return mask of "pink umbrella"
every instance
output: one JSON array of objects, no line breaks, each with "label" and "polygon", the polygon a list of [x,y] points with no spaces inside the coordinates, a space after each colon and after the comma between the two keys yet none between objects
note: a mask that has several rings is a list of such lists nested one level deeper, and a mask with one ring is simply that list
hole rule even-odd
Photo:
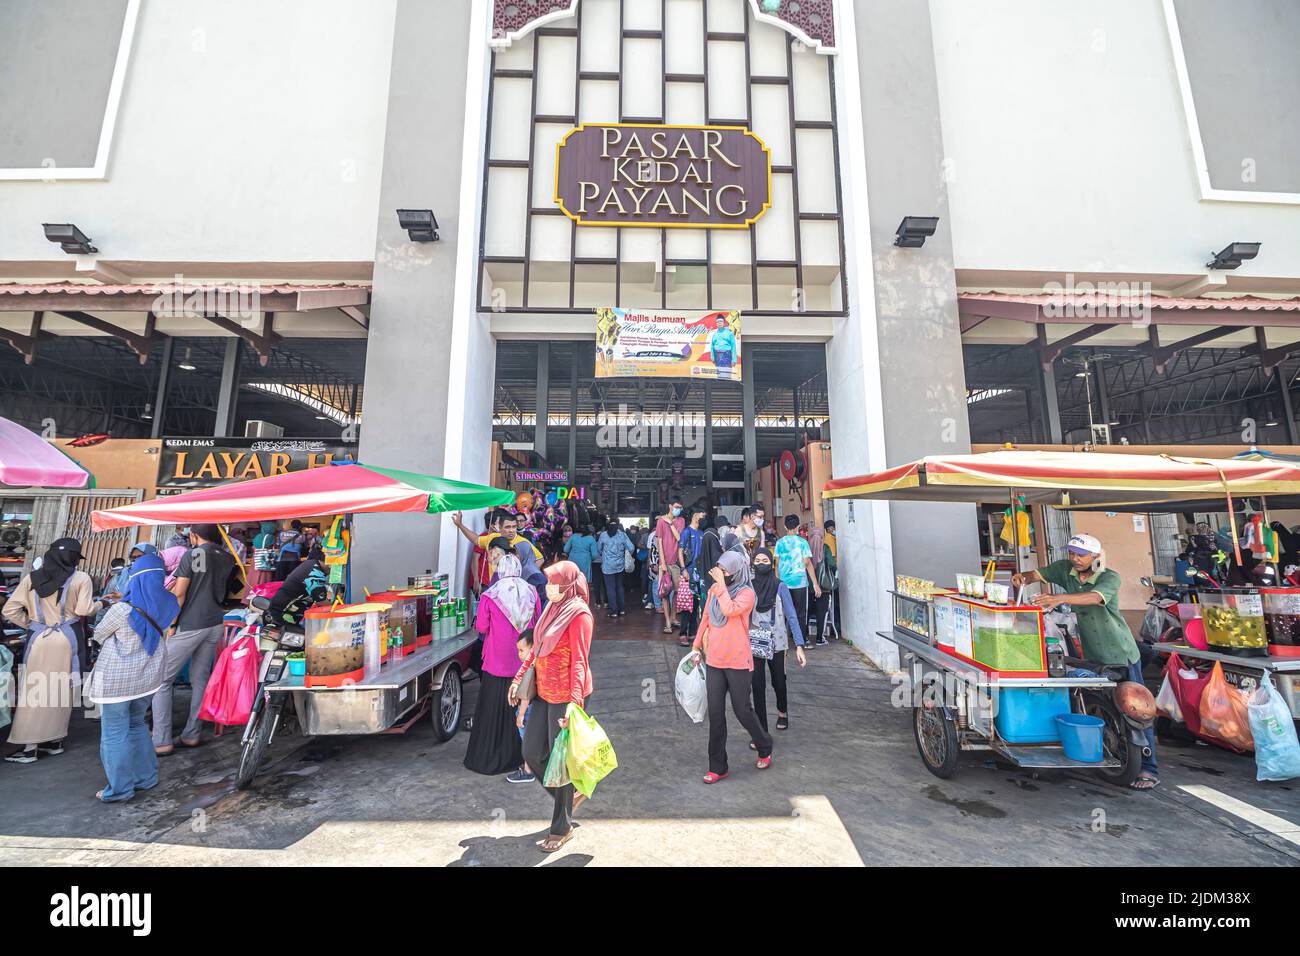
[{"label": "pink umbrella", "polygon": [[0,418],[0,484],[18,487],[82,488],[87,486],[90,477],[88,473],[54,446],[28,429],[4,418]]}]

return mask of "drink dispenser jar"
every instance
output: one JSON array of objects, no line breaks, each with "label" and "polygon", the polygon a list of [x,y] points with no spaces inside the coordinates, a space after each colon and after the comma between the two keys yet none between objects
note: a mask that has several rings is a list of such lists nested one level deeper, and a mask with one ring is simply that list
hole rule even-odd
[{"label": "drink dispenser jar", "polygon": [[304,617],[306,670],[304,687],[339,687],[364,680],[369,669],[378,672],[380,661],[380,644],[382,637],[379,615],[388,605],[372,604],[325,606],[310,609]]},{"label": "drink dispenser jar", "polygon": [[1267,656],[1268,648],[1263,599],[1258,589],[1236,588],[1217,591],[1205,590],[1199,593],[1206,639],[1210,650],[1242,656]]},{"label": "drink dispenser jar", "polygon": [[1279,656],[1300,657],[1300,588],[1263,588],[1262,593],[1263,609],[1270,653]]}]

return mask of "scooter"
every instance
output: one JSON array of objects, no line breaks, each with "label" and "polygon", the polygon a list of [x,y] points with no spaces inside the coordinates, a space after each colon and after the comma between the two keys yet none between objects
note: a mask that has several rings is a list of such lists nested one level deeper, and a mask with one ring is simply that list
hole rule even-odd
[{"label": "scooter", "polygon": [[1066,652],[1062,655],[1049,654],[1049,665],[1063,668],[1065,673],[1075,668],[1092,672],[1115,683],[1113,688],[1074,690],[1078,705],[1075,710],[1103,720],[1103,752],[1120,762],[1120,767],[1098,771],[1110,782],[1127,788],[1141,772],[1142,760],[1151,756],[1151,748],[1145,732],[1154,726],[1156,715],[1155,697],[1145,685],[1131,680],[1127,665],[1105,664],[1085,659],[1078,635],[1076,614],[1065,606],[1058,606],[1045,614],[1045,626],[1050,638],[1059,642]]},{"label": "scooter", "polygon": [[240,634],[255,634],[262,657],[257,690],[250,715],[242,734],[240,758],[235,779],[236,788],[242,790],[251,785],[282,722],[286,725],[296,720],[291,694],[270,694],[265,687],[280,680],[287,665],[288,655],[304,648],[305,636],[301,629],[282,623],[270,624],[266,619],[271,599],[264,597],[252,597],[245,615],[245,628]]}]

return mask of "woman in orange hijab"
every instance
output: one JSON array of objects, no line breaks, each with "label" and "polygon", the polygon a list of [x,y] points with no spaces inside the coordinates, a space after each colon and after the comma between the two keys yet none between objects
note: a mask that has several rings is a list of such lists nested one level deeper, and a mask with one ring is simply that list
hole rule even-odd
[{"label": "woman in orange hijab", "polygon": [[[528,717],[523,748],[525,760],[537,772],[539,782],[544,785],[544,771],[558,732],[567,725],[566,712],[569,702],[582,706],[594,689],[588,660],[593,630],[593,619],[588,606],[588,585],[578,566],[571,561],[561,561],[546,569],[546,605],[534,629],[533,651],[518,670],[509,692],[511,703],[516,702],[519,683],[531,666],[535,672],[536,699]],[[575,788],[570,784],[559,788],[546,788],[555,801],[549,835],[538,844],[546,853],[558,850],[572,837],[572,813],[585,798],[580,795],[575,803]]]}]

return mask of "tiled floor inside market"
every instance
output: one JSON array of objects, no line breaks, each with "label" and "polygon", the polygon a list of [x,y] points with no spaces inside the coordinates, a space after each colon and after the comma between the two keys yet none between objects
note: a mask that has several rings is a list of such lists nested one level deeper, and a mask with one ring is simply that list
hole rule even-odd
[{"label": "tiled floor inside market", "polygon": [[[273,764],[249,792],[233,790],[237,733],[164,759],[160,786],[126,804],[102,807],[92,797],[101,782],[96,724],[76,715],[67,753],[26,766],[0,763],[0,864],[153,865],[400,863],[443,865],[1049,864],[1293,866],[1300,862],[1300,784],[1256,784],[1253,759],[1202,746],[1161,746],[1162,788],[1148,795],[1119,790],[1080,773],[1035,776],[968,754],[954,778],[942,781],[926,772],[916,753],[908,712],[891,706],[891,681],[845,642],[811,650],[807,669],[790,675],[791,728],[778,734],[773,768],[759,773],[735,721],[731,726],[732,777],[714,788],[703,786],[707,727],[691,723],[672,698],[672,675],[683,651],[638,607],[616,626],[598,618],[600,639],[592,651],[597,690],[590,707],[614,740],[621,765],[580,812],[581,828],[560,854],[545,857],[534,845],[548,827],[549,803],[538,785],[516,786],[464,770],[465,732],[440,746],[427,719],[403,736],[278,739]],[[467,705],[471,710],[478,685],[469,683]]]}]

